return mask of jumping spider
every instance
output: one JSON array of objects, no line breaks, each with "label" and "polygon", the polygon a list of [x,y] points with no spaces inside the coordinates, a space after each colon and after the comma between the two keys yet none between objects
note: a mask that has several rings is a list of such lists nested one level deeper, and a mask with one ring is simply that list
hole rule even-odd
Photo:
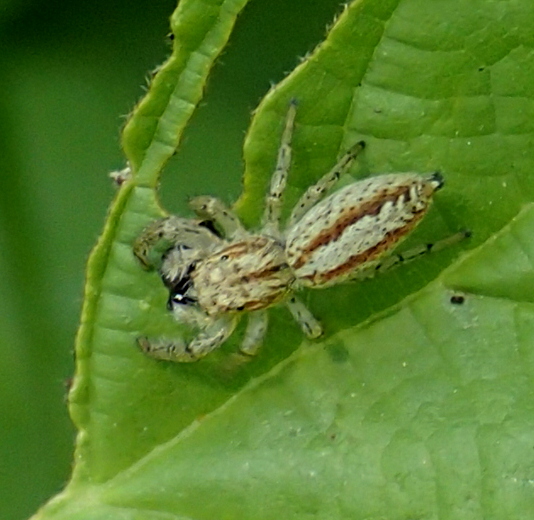
[{"label": "jumping spider", "polygon": [[[427,212],[433,195],[444,183],[438,172],[425,175],[410,173],[388,174],[357,181],[320,200],[350,166],[365,146],[361,140],[345,153],[333,168],[303,194],[293,210],[284,231],[280,229],[281,203],[291,161],[291,142],[296,112],[296,103],[290,103],[276,166],[267,195],[262,227],[256,234],[245,230],[237,216],[218,199],[208,196],[194,198],[189,204],[200,219],[187,219],[171,216],[157,221],[148,226],[134,244],[134,253],[146,268],[158,268],[163,281],[170,291],[168,306],[178,321],[191,324],[199,329],[198,335],[191,341],[138,338],[138,343],[144,352],[154,358],[180,362],[196,361],[218,347],[231,335],[244,312],[249,313],[249,321],[240,350],[247,355],[256,355],[267,329],[267,308],[283,302],[308,338],[316,338],[322,334],[322,326],[293,292],[303,287],[322,288],[351,279],[365,278],[433,248],[454,242],[467,234],[459,233],[433,245],[415,249],[403,255],[388,255],[402,239],[411,232]],[[169,247],[156,261],[151,260],[157,247],[161,242]]]}]

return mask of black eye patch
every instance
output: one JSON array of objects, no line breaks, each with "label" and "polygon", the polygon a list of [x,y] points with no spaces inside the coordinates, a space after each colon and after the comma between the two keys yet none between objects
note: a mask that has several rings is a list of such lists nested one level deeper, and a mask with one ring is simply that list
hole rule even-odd
[{"label": "black eye patch", "polygon": [[172,311],[175,305],[188,305],[193,304],[198,301],[195,299],[180,293],[174,294],[171,293],[167,302],[167,309]]}]

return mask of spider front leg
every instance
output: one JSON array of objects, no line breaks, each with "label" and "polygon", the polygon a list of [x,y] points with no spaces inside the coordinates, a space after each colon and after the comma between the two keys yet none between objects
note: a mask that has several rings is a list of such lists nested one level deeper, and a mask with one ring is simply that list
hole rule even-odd
[{"label": "spider front leg", "polygon": [[288,224],[288,229],[297,223],[308,210],[317,203],[334,184],[338,181],[341,176],[348,171],[359,154],[365,147],[365,141],[360,141],[351,147],[341,158],[336,165],[315,184],[309,187],[305,193],[301,197],[295,206],[291,214]]},{"label": "spider front leg", "polygon": [[234,317],[223,316],[218,318],[210,319],[206,326],[191,342],[187,343],[180,339],[176,340],[161,339],[153,341],[143,337],[137,339],[138,345],[145,354],[155,359],[176,362],[194,362],[205,356],[223,344],[233,332],[237,323],[238,319]]},{"label": "spider front leg", "polygon": [[133,252],[145,269],[160,269],[165,252],[174,247],[180,246],[186,249],[193,249],[199,252],[199,255],[212,250],[221,241],[212,231],[201,225],[199,221],[171,216],[153,222],[147,226],[133,244]]},{"label": "spider front leg", "polygon": [[278,153],[276,167],[271,179],[270,188],[266,198],[264,215],[263,216],[263,229],[266,234],[276,237],[280,236],[280,224],[282,197],[284,191],[286,187],[288,174],[291,163],[291,142],[294,128],[294,124],[296,113],[296,102],[293,100],[290,104],[286,118],[285,126]]}]

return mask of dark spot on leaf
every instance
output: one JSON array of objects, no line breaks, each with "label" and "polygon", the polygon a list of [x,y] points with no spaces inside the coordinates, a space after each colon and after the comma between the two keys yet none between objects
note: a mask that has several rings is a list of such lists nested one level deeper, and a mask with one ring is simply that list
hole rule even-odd
[{"label": "dark spot on leaf", "polygon": [[450,297],[450,302],[455,305],[462,305],[465,301],[465,297],[462,295],[454,295]]}]

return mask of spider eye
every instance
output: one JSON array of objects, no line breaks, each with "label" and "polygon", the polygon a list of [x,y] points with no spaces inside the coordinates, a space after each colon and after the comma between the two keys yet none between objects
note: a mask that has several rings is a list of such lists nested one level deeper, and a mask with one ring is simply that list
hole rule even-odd
[{"label": "spider eye", "polygon": [[188,305],[196,303],[197,300],[186,295],[181,293],[171,293],[167,303],[167,309],[172,311],[175,305]]}]

